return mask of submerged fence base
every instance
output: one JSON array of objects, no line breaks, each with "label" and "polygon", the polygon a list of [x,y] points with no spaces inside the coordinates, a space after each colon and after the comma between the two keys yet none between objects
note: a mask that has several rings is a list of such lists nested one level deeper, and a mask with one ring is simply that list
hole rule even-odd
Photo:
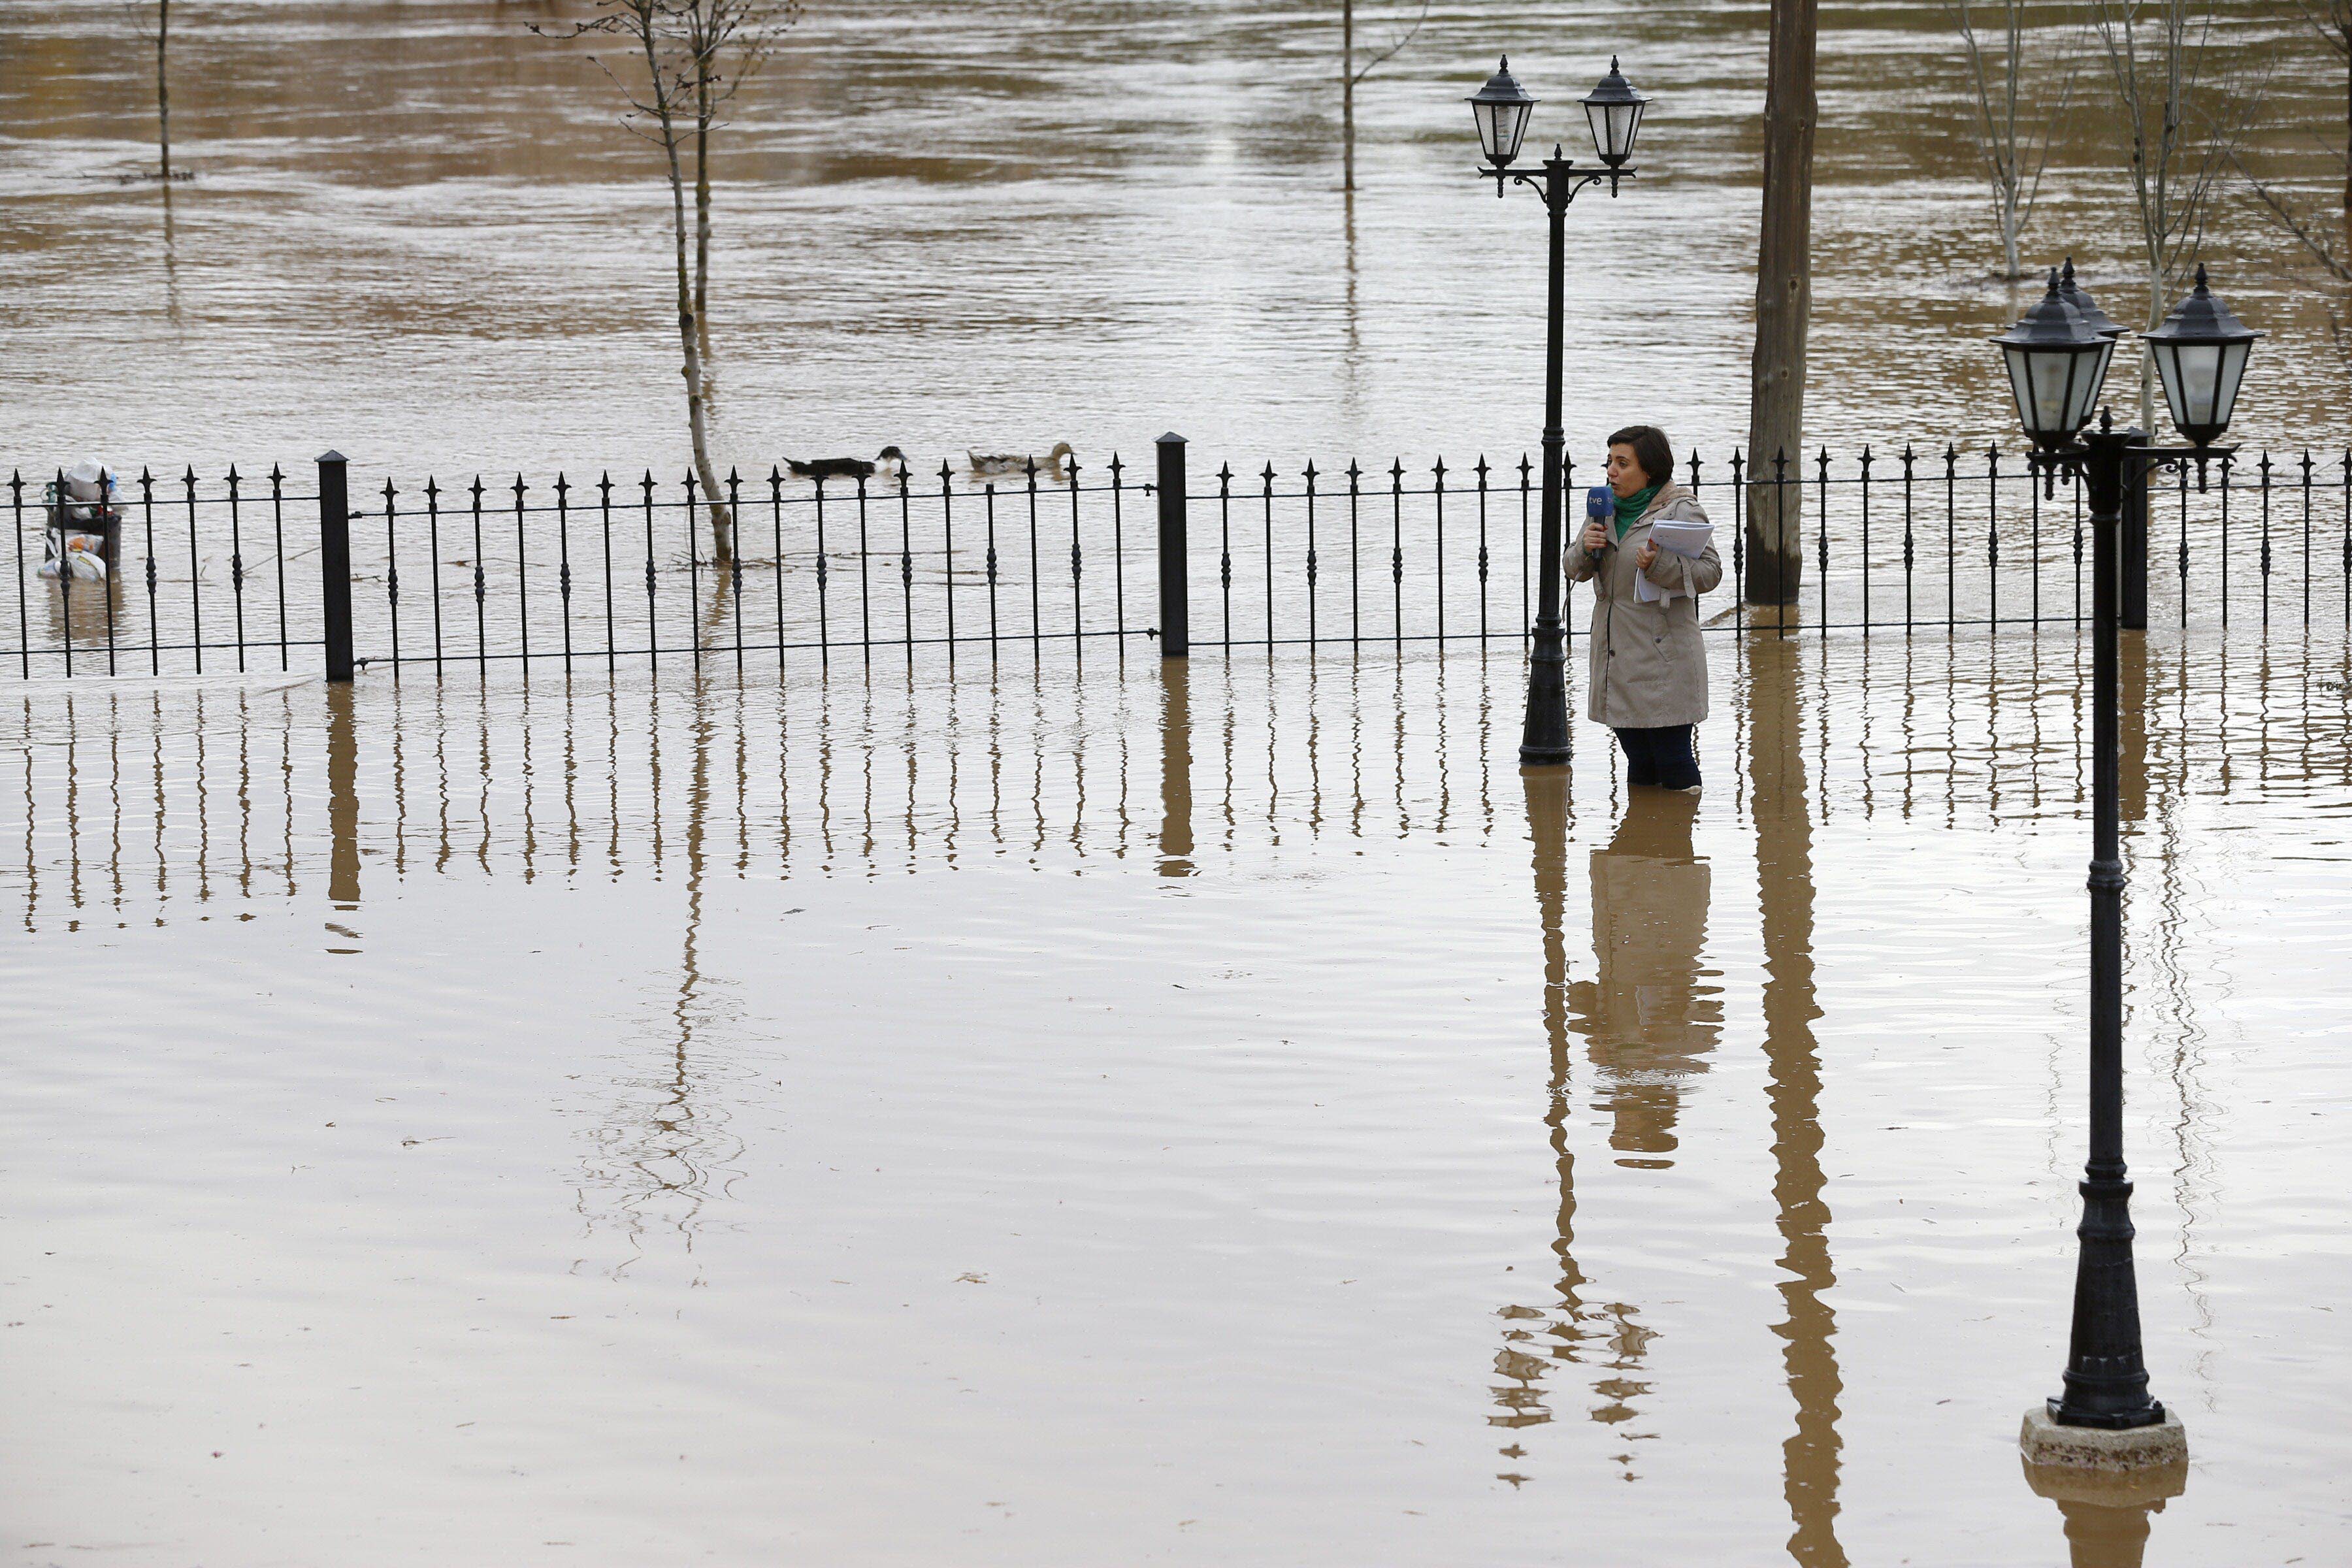
[{"label": "submerged fence base", "polygon": [[[1088,483],[1078,467],[1028,464],[999,483],[941,467],[919,487],[907,471],[845,480],[727,478],[724,496],[640,479],[444,487],[382,481],[354,508],[347,460],[331,450],[318,461],[315,489],[295,494],[274,466],[264,491],[231,468],[223,481],[118,479],[94,509],[11,474],[18,637],[0,662],[25,679],[323,667],[329,678],[457,668],[724,667],[939,655],[952,666],[1157,640],[1167,658],[1205,649],[1526,641],[1539,580],[1532,534],[1539,500],[1533,465],[1407,468],[1216,471],[1213,489],[1194,482],[1182,437],[1158,441],[1154,482],[1130,483],[1117,456]],[[1714,512],[1729,584],[1743,582],[1754,541],[1798,542],[1801,579],[1749,605],[1727,592],[1704,605],[1709,629],[1783,635],[2082,625],[2087,617],[2084,504],[2074,482],[2045,483],[1997,448],[1920,450],[1855,458],[1684,459],[1676,473]],[[2239,456],[2131,487],[2123,564],[2124,624],[2340,627],[2352,620],[2352,452],[2322,462],[2307,451],[2290,460]],[[736,550],[721,556],[710,541],[713,501],[731,513]],[[1151,538],[1130,537],[1143,496],[1153,497]],[[317,574],[287,564],[316,552]]]}]

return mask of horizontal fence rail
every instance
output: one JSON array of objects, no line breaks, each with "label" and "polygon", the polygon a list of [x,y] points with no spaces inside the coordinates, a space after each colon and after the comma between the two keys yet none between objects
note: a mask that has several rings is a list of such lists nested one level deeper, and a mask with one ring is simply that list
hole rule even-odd
[{"label": "horizontal fence rail", "polygon": [[[992,482],[952,470],[820,481],[729,473],[715,498],[693,476],[441,481],[350,476],[332,453],[302,489],[276,466],[264,477],[113,477],[103,575],[45,570],[62,474],[11,472],[5,500],[15,532],[16,644],[0,649],[0,666],[27,679],[310,671],[340,659],[380,672],[686,666],[750,674],[758,663],[936,656],[979,664],[1165,637],[1167,651],[1525,641],[1539,582],[1540,484],[1529,458],[1494,462],[1190,468],[1181,439],[1162,441],[1156,483],[1138,481],[1117,456],[1097,472],[1035,466]],[[2079,482],[2030,472],[2020,454],[1947,446],[1747,459],[1691,454],[1676,468],[1712,516],[1726,580],[1700,606],[1709,629],[1790,635],[2080,625],[2088,615],[2087,516]],[[2207,468],[2155,471],[2126,521],[2126,617],[2161,626],[2308,631],[2352,624],[2352,453],[2221,456]],[[1565,461],[1562,502],[1572,541],[1598,465]],[[717,549],[717,517],[732,522],[733,552]],[[1570,594],[1570,635],[1582,636],[1580,596]]]}]

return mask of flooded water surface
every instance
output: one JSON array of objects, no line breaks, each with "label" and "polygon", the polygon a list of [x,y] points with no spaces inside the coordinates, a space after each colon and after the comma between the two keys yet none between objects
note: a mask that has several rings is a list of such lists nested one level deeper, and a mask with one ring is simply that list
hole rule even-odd
[{"label": "flooded water surface", "polygon": [[[723,578],[686,501],[593,480],[682,474],[685,445],[659,170],[551,5],[447,0],[174,8],[175,184],[152,182],[152,52],[114,0],[0,6],[0,466],[35,476],[86,454],[154,476],[104,588],[22,580],[0,727],[0,1559],[11,1563],[1689,1564],[2326,1563],[2347,1556],[2352,1494],[2338,1459],[2352,1253],[2341,1215],[2352,890],[2352,497],[2335,475],[2348,412],[2328,292],[2236,195],[2206,249],[2261,345],[2234,482],[2158,498],[2151,620],[2124,648],[2127,1127],[2152,1387],[2186,1421],[2194,1465],[2177,1496],[2042,1495],[2020,1470],[2019,1416],[2060,1383],[2084,1148],[2087,828],[2082,508],[1982,453],[2012,422],[1985,339],[2026,302],[1993,268],[1948,8],[1888,1],[1825,8],[1811,395],[1808,595],[1789,624],[1714,636],[1700,800],[1633,790],[1591,726],[1565,774],[1518,772],[1543,260],[1538,206],[1480,184],[1463,99],[1507,48],[1555,139],[1612,50],[1656,100],[1634,188],[1579,200],[1567,333],[1571,445],[1642,416],[1708,452],[1708,502],[1737,535],[1750,331],[1764,7],[1448,5],[1360,90],[1355,193],[1341,189],[1334,8],[1214,1],[812,5],[722,137],[712,310],[721,468],[902,445],[925,491],[771,491]],[[2064,122],[2031,253],[2073,252],[2117,318],[2144,310],[2108,121],[2093,107]],[[2270,84],[2255,150],[2305,183],[2327,170],[2343,80],[2268,4],[2231,14]],[[1192,660],[1156,657],[1150,442],[1192,437]],[[320,684],[320,472],[323,447],[350,454],[359,680]],[[1063,489],[929,487],[941,459],[1069,441],[1086,474]],[[1412,7],[1360,5],[1375,49]]]},{"label": "flooded water surface", "polygon": [[2351,1279],[2326,1129],[2347,1108],[2337,933],[2352,912],[2342,647],[2130,647],[2126,666],[2129,1143],[2154,1389],[2187,1420],[2196,1468],[2161,1512],[2055,1504],[2027,1487],[2012,1439],[2063,1361],[2084,1098],[2084,659],[2072,637],[1717,641],[1702,801],[1627,790],[1588,728],[1566,778],[1516,770],[1517,658],[1135,660],[942,680],[880,665],[791,682],[278,684],[114,683],[11,704],[4,765],[25,821],[0,874],[10,913],[5,1358],[24,1416],[2,1426],[10,1562],[2059,1562],[2070,1530],[2105,1562],[2324,1562],[2346,1537],[2346,1483],[2330,1457]]},{"label": "flooded water surface", "polygon": [[[1759,5],[1445,6],[1358,92],[1356,193],[1343,192],[1337,7],[1233,0],[872,0],[813,5],[719,134],[711,304],[721,468],[901,445],[928,474],[944,458],[1073,444],[1092,469],[1172,428],[1240,465],[1517,458],[1539,435],[1544,250],[1540,206],[1480,182],[1466,98],[1504,51],[1538,98],[1534,143],[1587,142],[1576,108],[1615,51],[1654,99],[1634,186],[1580,198],[1572,213],[1566,395],[1572,448],[1640,416],[1714,454],[1746,437],[1766,35]],[[35,472],[90,452],[129,473],[300,464],[328,447],[403,476],[681,468],[686,446],[660,157],[618,124],[619,95],[576,47],[533,35],[588,8],[528,0],[184,6],[173,24],[175,187],[133,178],[154,163],[153,52],[118,0],[0,10],[0,391],[13,439],[0,461]],[[1947,5],[1878,0],[1823,8],[1810,438],[1837,447],[2011,439],[2010,404],[1988,344],[2032,300],[2000,281],[1963,55]],[[2328,323],[2337,292],[2239,192],[2217,209],[2204,252],[2241,314],[2266,330],[2238,428],[2253,446],[2338,447],[2352,407]],[[2078,258],[2101,303],[2133,327],[2147,321],[2110,87],[2053,9],[2037,13],[2029,92],[2053,100],[2080,67],[2026,251]],[[2285,0],[2233,7],[2214,68],[2262,78],[2257,165],[2301,195],[2341,186],[2343,74]],[[1363,47],[1385,48],[1420,7],[1360,4]]]}]

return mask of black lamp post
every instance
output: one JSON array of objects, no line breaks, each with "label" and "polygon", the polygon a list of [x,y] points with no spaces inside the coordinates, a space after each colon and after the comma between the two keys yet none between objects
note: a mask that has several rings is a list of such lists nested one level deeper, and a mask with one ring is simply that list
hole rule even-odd
[{"label": "black lamp post", "polygon": [[[2194,292],[2147,339],[2163,380],[2174,421],[2190,446],[2152,447],[2142,432],[2114,430],[2111,414],[2086,428],[2119,334],[2107,332],[2067,299],[2056,270],[2044,299],[2000,338],[2021,424],[2037,448],[2032,462],[2046,474],[2079,472],[2088,489],[2094,551],[2093,857],[2088,879],[2091,903],[2090,1140],[2068,1364],[2061,1395],[2047,1402],[2048,1424],[2115,1435],[2168,1424],[2164,1405],[2149,1396],[2142,1350],[2128,1207],[2131,1186],[2122,1152],[2121,904],[2124,879],[2119,850],[2118,535],[2126,475],[2194,460],[2200,467],[2228,451],[2211,445],[2228,427],[2252,342],[2258,338],[2211,295],[2200,266]],[[2182,1451],[2174,1422],[2169,1444],[2090,1439],[2110,1465],[2177,1463]],[[2028,1416],[2029,1457],[2033,1457],[2034,1417]]]},{"label": "black lamp post", "polygon": [[[2126,629],[2144,630],[2147,626],[2147,466],[2135,461],[2127,463],[2125,477],[2124,517],[2119,538],[2119,625]],[[2102,310],[2077,281],[2071,257],[2060,269],[2059,296],[2075,308],[2093,329],[2112,341],[2120,340],[2126,329]]]},{"label": "black lamp post", "polygon": [[1554,765],[1569,761],[1564,627],[1561,617],[1562,538],[1562,405],[1564,223],[1567,207],[1580,191],[1605,180],[1613,197],[1621,181],[1637,174],[1630,161],[1648,100],[1628,83],[1612,57],[1611,70],[1582,101],[1601,166],[1579,168],[1556,148],[1538,167],[1514,167],[1536,100],[1511,77],[1507,58],[1485,85],[1470,100],[1486,164],[1478,174],[1495,181],[1499,199],[1509,184],[1526,185],[1542,195],[1549,220],[1546,422],[1542,438],[1541,578],[1520,757],[1523,765]]}]

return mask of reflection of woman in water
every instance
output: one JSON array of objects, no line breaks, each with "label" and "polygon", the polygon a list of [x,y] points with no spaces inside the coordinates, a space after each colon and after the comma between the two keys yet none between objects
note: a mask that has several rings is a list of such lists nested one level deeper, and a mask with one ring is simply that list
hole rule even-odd
[{"label": "reflection of woman in water", "polygon": [[1608,847],[1592,852],[1590,868],[1598,977],[1569,986],[1570,1027],[1587,1038],[1589,1054],[1602,1074],[1601,1107],[1614,1116],[1611,1142],[1623,1166],[1664,1167],[1676,1144],[1673,1131],[1684,1078],[1704,1069],[1702,1058],[1716,1044],[1722,1016],[1719,987],[1701,982],[1714,972],[1700,969],[1710,896],[1710,868],[1692,851],[1692,831],[1697,801],[1688,795],[1644,792],[1634,796]]}]

